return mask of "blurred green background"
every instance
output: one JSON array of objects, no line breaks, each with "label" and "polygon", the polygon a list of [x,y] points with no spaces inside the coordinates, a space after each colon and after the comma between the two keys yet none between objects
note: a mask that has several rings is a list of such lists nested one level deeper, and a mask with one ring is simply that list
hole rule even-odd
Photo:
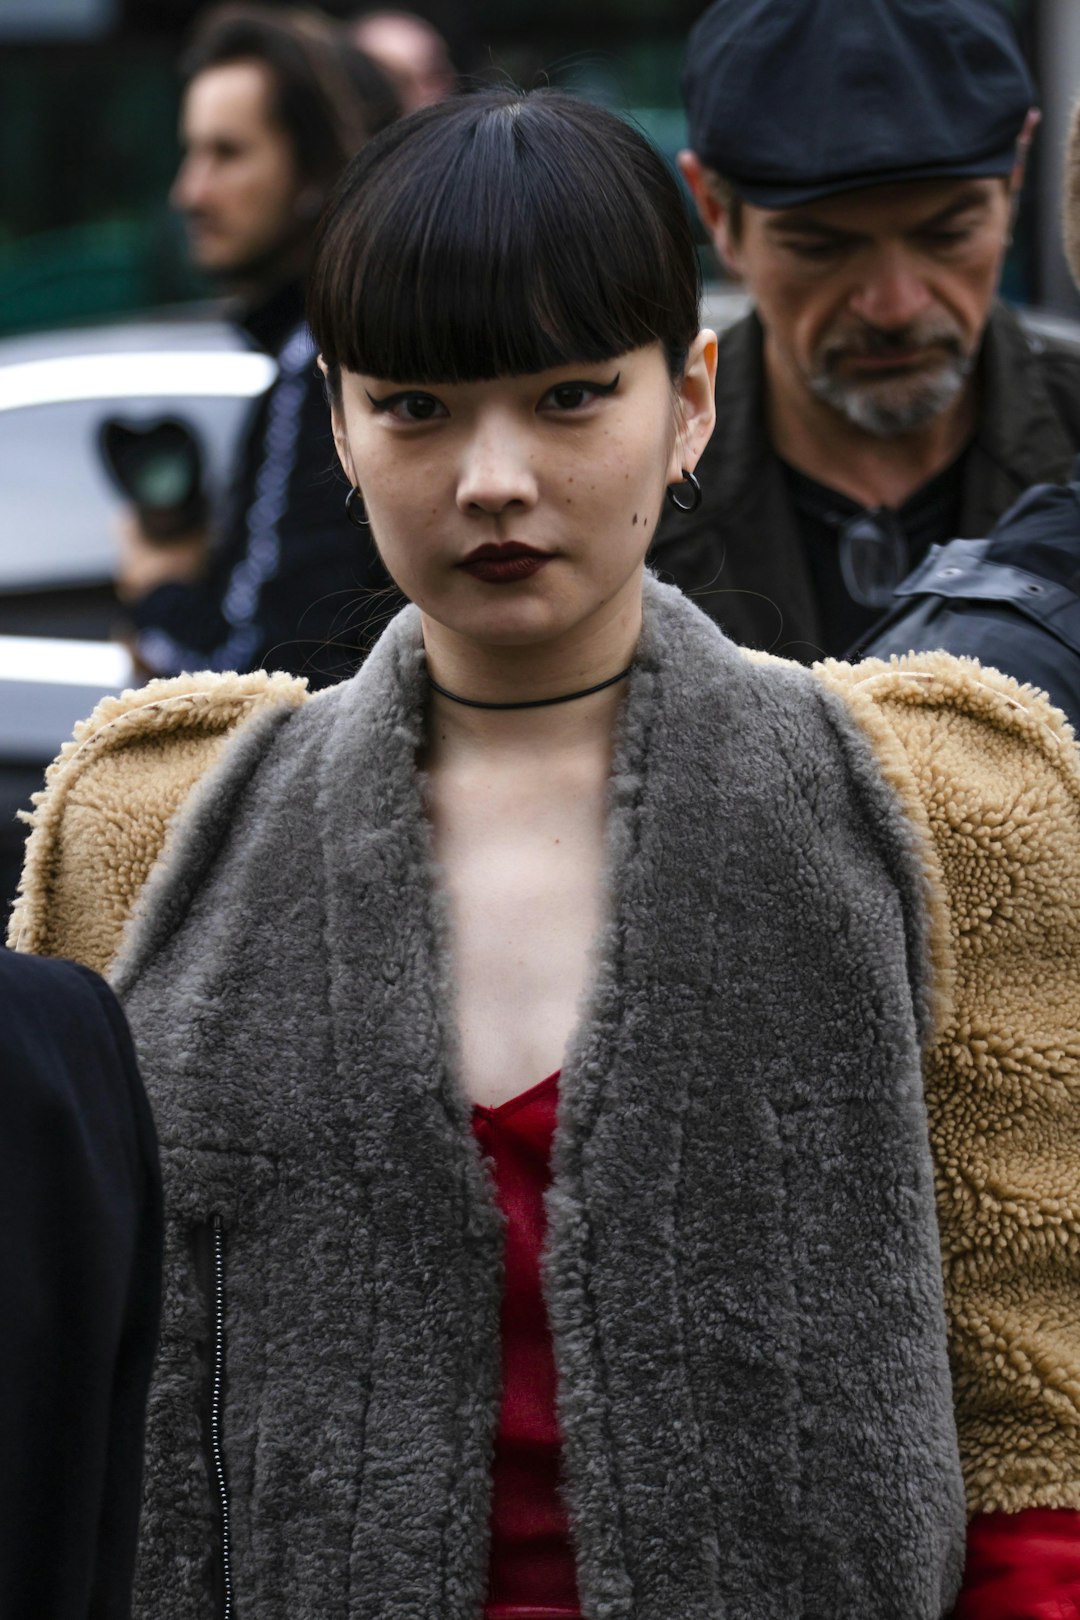
[{"label": "blurred green background", "polygon": [[[167,191],[177,163],[175,57],[200,5],[189,0],[0,0],[0,335],[159,308],[207,294],[187,265],[181,232],[167,205]],[[505,75],[524,85],[557,82],[633,114],[670,157],[682,143],[684,126],[678,99],[678,76],[686,30],[705,7],[698,0],[467,0],[422,0],[413,7],[445,32],[461,70],[471,79]],[[1035,204],[1028,201],[1008,274],[1008,292],[1018,300],[1030,299],[1035,289]],[[1038,0],[1016,0],[1013,6],[1034,52],[1043,12]],[[368,7],[333,0],[322,9],[342,19]]]}]

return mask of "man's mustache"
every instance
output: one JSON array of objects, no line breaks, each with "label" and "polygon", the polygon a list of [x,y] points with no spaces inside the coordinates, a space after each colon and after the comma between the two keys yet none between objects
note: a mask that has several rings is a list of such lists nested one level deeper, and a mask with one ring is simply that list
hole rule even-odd
[{"label": "man's mustache", "polygon": [[960,360],[966,360],[967,354],[962,338],[954,327],[940,324],[924,325],[914,323],[902,329],[886,330],[864,325],[856,332],[846,333],[828,341],[821,350],[821,362],[827,369],[846,359],[883,359],[905,356],[914,351],[936,348]]}]

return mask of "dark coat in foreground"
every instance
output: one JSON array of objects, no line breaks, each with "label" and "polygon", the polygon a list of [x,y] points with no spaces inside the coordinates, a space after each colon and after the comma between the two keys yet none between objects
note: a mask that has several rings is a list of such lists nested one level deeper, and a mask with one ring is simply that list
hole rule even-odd
[{"label": "dark coat in foreground", "polygon": [[28,959],[3,950],[0,954],[0,1212],[5,1239],[0,1249],[0,1295],[5,1308],[0,1340],[0,1614],[4,1620],[123,1620],[129,1614],[140,1494],[144,1413],[159,1313],[161,1222],[159,1177],[154,1131],[122,1012],[105,983],[81,966]]}]

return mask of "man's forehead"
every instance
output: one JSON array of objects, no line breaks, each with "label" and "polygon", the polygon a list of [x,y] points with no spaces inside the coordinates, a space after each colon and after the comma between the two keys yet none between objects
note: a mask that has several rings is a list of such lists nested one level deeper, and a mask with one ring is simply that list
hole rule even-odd
[{"label": "man's forehead", "polygon": [[270,75],[264,64],[249,59],[209,66],[196,74],[187,87],[182,103],[181,122],[186,133],[208,138],[214,135],[237,134],[272,125],[272,101]]},{"label": "man's forehead", "polygon": [[745,205],[752,214],[758,216],[769,235],[793,229],[819,229],[861,234],[906,229],[971,209],[986,209],[1001,195],[1007,183],[999,177],[968,178],[909,181],[877,185],[814,200],[791,208],[774,210]]}]

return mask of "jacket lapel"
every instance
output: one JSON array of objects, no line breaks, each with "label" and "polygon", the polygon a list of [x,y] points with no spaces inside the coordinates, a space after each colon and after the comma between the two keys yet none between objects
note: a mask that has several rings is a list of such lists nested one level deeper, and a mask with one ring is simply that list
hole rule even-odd
[{"label": "jacket lapel", "polygon": [[357,1503],[358,1536],[353,1578],[358,1613],[384,1613],[387,1593],[415,1589],[418,1569],[425,1569],[431,1612],[465,1616],[483,1584],[490,1459],[498,1392],[502,1225],[470,1126],[469,1107],[458,1080],[445,925],[416,755],[423,741],[427,691],[418,612],[410,607],[395,621],[357,677],[327,706],[318,758],[314,813],[325,894],[327,972],[338,1080],[344,1094],[359,1091],[353,1152],[370,1188],[372,1286],[378,1306],[368,1374],[367,1449]]},{"label": "jacket lapel", "polygon": [[976,538],[987,535],[1007,508],[1036,482],[1068,480],[1076,453],[1047,389],[1037,358],[1037,340],[1029,338],[1005,304],[995,304],[985,335],[979,365],[979,424],[965,467],[959,537]]}]

